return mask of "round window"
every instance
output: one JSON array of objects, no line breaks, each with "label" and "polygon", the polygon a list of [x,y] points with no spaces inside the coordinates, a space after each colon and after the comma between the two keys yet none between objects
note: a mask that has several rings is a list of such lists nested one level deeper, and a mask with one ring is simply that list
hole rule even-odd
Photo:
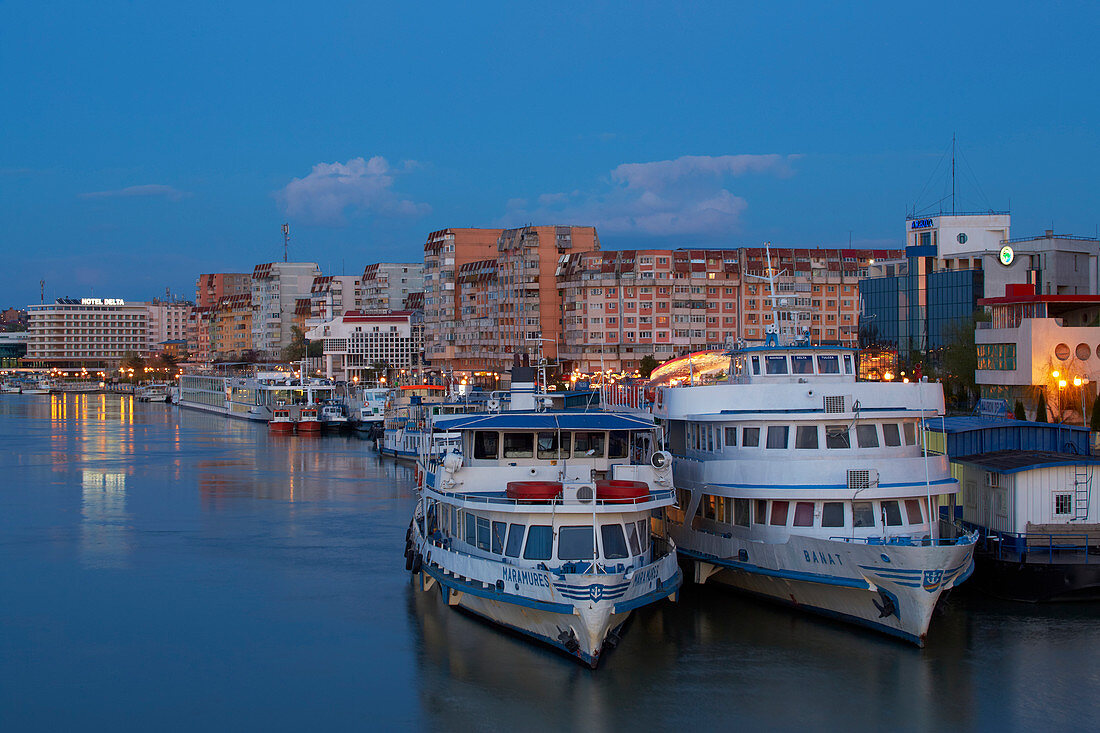
[{"label": "round window", "polygon": [[968,236],[964,233],[959,233],[957,236],[957,240],[959,244],[965,244],[968,240]]},{"label": "round window", "polygon": [[1068,360],[1070,356],[1070,348],[1065,343],[1061,343],[1056,346],[1055,351],[1055,355],[1059,360],[1064,361]]},{"label": "round window", "polygon": [[1077,360],[1085,361],[1089,359],[1091,355],[1091,350],[1089,344],[1081,343],[1076,346],[1075,353]]}]

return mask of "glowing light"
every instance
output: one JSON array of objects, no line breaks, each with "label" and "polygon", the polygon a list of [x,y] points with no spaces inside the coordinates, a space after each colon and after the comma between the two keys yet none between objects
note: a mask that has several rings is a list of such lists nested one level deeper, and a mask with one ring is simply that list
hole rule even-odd
[{"label": "glowing light", "polygon": [[891,381],[895,378],[894,377],[893,373],[886,371],[883,375],[883,380],[886,381]]},{"label": "glowing light", "polygon": [[1079,377],[1075,377],[1073,381],[1074,386],[1076,387],[1080,387],[1083,383],[1082,379]]},{"label": "glowing light", "polygon": [[1063,379],[1059,380],[1058,384],[1059,388],[1063,388],[1067,386],[1067,381]]},{"label": "glowing light", "polygon": [[1060,372],[1058,370],[1054,370],[1053,372],[1052,370],[1052,377],[1057,380],[1060,376]]}]

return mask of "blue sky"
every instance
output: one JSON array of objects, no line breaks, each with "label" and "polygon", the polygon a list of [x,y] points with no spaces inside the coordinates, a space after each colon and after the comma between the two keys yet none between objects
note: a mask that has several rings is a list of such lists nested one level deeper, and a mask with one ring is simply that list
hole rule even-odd
[{"label": "blue sky", "polygon": [[925,4],[886,9],[885,4],[673,3],[225,3],[72,3],[67,7],[9,0],[0,6],[0,212],[3,223],[0,305],[38,302],[38,280],[46,279],[46,295],[152,298],[168,289],[191,296],[198,272],[245,269],[282,256],[281,223],[291,222],[291,259],[317,261],[326,272],[358,273],[368,261],[420,258],[426,233],[449,225],[596,224],[605,248],[756,245],[763,241],[792,246],[900,246],[906,210],[941,198],[947,178],[934,173],[955,132],[961,148],[960,208],[1012,208],[1014,237],[1048,229],[1095,236],[1098,227],[1100,74],[1094,39],[1100,13],[1092,4]]}]

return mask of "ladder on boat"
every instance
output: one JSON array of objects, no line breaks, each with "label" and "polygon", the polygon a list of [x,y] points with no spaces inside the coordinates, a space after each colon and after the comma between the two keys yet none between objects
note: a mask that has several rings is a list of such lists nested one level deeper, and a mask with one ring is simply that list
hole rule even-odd
[{"label": "ladder on boat", "polygon": [[1075,469],[1074,515],[1074,521],[1088,520],[1089,515],[1089,508],[1091,488],[1092,471],[1090,466],[1086,464],[1076,464]]}]

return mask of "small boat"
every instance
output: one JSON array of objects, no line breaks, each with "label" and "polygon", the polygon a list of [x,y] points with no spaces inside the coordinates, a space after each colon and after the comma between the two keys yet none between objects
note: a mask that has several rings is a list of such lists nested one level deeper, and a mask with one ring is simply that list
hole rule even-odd
[{"label": "small boat", "polygon": [[316,434],[320,432],[321,428],[321,423],[319,419],[318,408],[311,406],[303,406],[299,412],[299,418],[297,424],[297,429],[299,433],[310,434]]},{"label": "small boat", "polygon": [[168,402],[169,398],[168,389],[168,385],[161,383],[152,383],[142,386],[136,391],[135,396],[138,401],[147,402]]},{"label": "small boat", "polygon": [[406,540],[406,565],[419,592],[439,592],[443,602],[548,645],[593,668],[617,641],[632,611],[666,598],[676,598],[681,581],[674,545],[664,537],[661,514],[674,504],[670,454],[657,450],[657,432],[652,418],[614,413],[537,410],[530,367],[515,366],[512,373],[513,398],[508,412],[445,415],[434,419],[436,431],[460,436],[460,444],[441,457],[422,458],[418,465],[419,499]]},{"label": "small boat", "polygon": [[350,422],[345,414],[343,406],[339,401],[331,400],[324,403],[321,408],[320,415],[320,420],[322,428],[327,431],[337,431],[346,429],[350,427]]},{"label": "small boat", "polygon": [[35,380],[25,380],[20,385],[20,390],[22,394],[49,394],[53,388],[53,384],[49,379],[43,378]]},{"label": "small boat", "polygon": [[19,394],[21,391],[21,387],[19,383],[15,382],[4,382],[0,384],[0,393],[11,394]]},{"label": "small boat", "polygon": [[273,408],[273,416],[269,423],[269,428],[272,433],[281,434],[287,434],[295,432],[295,423],[292,418],[290,408],[287,407]]}]

